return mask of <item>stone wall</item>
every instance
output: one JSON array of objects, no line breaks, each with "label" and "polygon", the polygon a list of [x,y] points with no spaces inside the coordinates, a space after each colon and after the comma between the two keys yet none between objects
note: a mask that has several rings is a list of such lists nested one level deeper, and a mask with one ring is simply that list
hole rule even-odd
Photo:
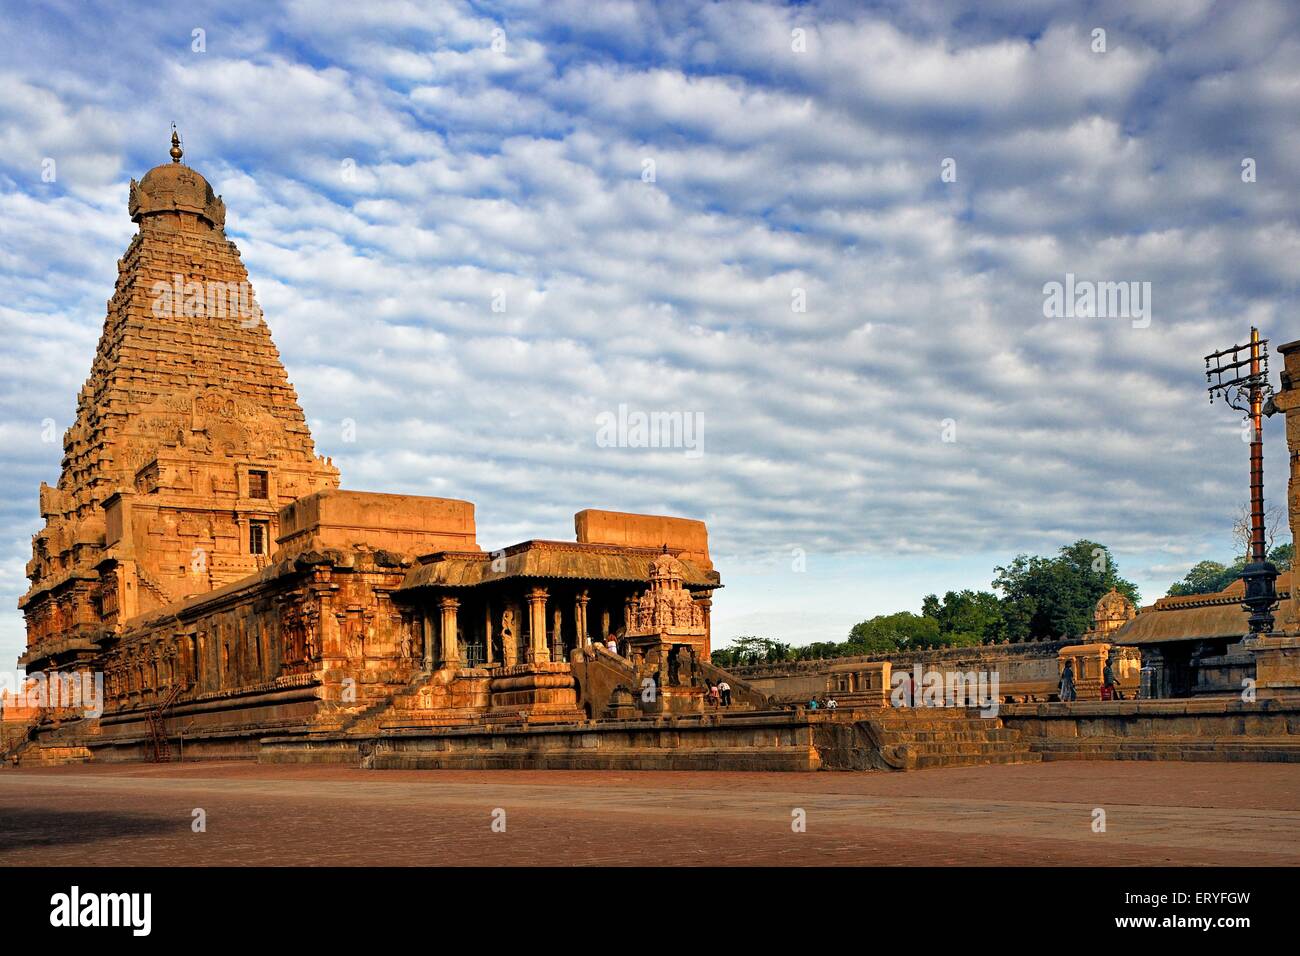
[{"label": "stone wall", "polygon": [[999,713],[1006,727],[1020,731],[1032,750],[1049,759],[1156,759],[1300,761],[1300,697],[1247,702],[1238,698],[1034,704],[1005,704]]},{"label": "stone wall", "polygon": [[788,712],[744,717],[615,721],[602,723],[529,728],[484,726],[441,730],[416,729],[389,732],[372,742],[341,738],[285,736],[266,739],[259,760],[269,763],[343,763],[377,769],[558,769],[807,771],[825,768],[819,744],[827,743],[822,721]]},{"label": "stone wall", "polygon": [[461,500],[419,496],[348,491],[335,489],[305,496],[287,505],[281,513],[279,544],[281,556],[293,556],[310,549],[352,549],[360,544],[371,550],[387,550],[402,554],[426,554],[444,550],[477,551],[474,504]]},{"label": "stone wall", "polygon": [[674,555],[711,571],[713,566],[709,556],[707,528],[703,521],[674,517],[647,515],[588,509],[575,514],[575,528],[577,541],[581,543],[608,544],[622,547],[659,549],[666,546]]},{"label": "stone wall", "polygon": [[925,670],[998,673],[999,694],[1005,698],[1044,699],[1056,693],[1059,676],[1058,658],[1061,650],[1068,643],[1060,641],[1030,642],[894,652],[831,659],[738,666],[730,669],[762,692],[785,702],[805,701],[811,697],[847,692],[844,675],[867,669],[867,665],[889,662],[895,671],[919,665]]},{"label": "stone wall", "polygon": [[[148,733],[148,717],[177,688],[185,688],[185,696],[164,713],[164,729],[169,737],[187,730],[193,736],[254,733],[341,717],[392,697],[418,673],[420,662],[420,625],[411,611],[395,605],[392,596],[406,569],[371,553],[333,553],[277,563],[245,581],[135,621],[105,647],[105,710],[96,732],[102,740],[131,752]],[[247,756],[256,750],[246,742]]]}]

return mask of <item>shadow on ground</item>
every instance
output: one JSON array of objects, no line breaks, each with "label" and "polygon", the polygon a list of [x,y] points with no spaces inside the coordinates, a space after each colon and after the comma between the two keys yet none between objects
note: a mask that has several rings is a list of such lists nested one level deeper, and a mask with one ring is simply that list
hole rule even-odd
[{"label": "shadow on ground", "polygon": [[80,844],[89,844],[108,839],[151,836],[188,828],[188,822],[178,822],[175,816],[159,816],[108,811],[63,811],[39,808],[20,808],[6,807],[0,814],[0,859],[9,851],[46,846],[65,848]]}]

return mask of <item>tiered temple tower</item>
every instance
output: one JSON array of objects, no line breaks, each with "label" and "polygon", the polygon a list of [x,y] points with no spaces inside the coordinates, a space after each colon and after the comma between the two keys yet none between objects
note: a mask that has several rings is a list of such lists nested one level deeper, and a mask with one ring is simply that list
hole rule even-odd
[{"label": "tiered temple tower", "polygon": [[254,296],[239,251],[224,233],[225,206],[201,174],[181,162],[180,142],[173,132],[171,162],[156,167],[130,186],[129,213],[140,229],[117,264],[119,273],[89,377],[79,395],[75,423],[65,432],[62,471],[56,487],[40,486],[40,510],[47,524],[35,537],[27,574],[32,584],[20,602],[27,623],[28,649],[20,661],[30,672],[88,665],[99,652],[98,640],[138,614],[236,581],[263,566],[276,545],[278,508],[304,495],[338,486],[338,469],[315,453],[309,429]]}]

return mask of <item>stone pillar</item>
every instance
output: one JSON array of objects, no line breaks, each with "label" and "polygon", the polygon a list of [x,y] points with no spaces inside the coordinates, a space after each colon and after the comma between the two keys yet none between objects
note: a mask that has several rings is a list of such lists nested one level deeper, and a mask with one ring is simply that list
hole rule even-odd
[{"label": "stone pillar", "polygon": [[491,608],[491,602],[485,602],[484,612],[485,654],[485,663],[488,665],[495,663],[493,651],[493,626]]},{"label": "stone pillar", "polygon": [[703,624],[705,631],[705,638],[703,652],[704,658],[709,658],[711,654],[711,608],[712,604],[711,595],[712,592],[708,592],[711,596],[699,599],[697,603],[701,606],[703,614]]},{"label": "stone pillar", "polygon": [[423,643],[423,669],[427,672],[433,671],[435,662],[434,649],[434,631],[431,616],[426,612],[421,614]]},{"label": "stone pillar", "polygon": [[529,638],[528,663],[544,663],[549,661],[550,657],[546,639],[546,605],[548,594],[546,588],[536,587],[528,591],[527,598],[529,613]]},{"label": "stone pillar", "polygon": [[[1275,616],[1274,633],[1259,636],[1249,646],[1255,657],[1256,691],[1260,700],[1300,694],[1300,588],[1296,585],[1300,577],[1300,564],[1293,559],[1289,599],[1281,602]],[[1284,368],[1280,377],[1281,388],[1272,400],[1276,410],[1284,413],[1290,468],[1288,491],[1288,515],[1294,543],[1300,535],[1300,340],[1278,346],[1277,351],[1284,358]]]},{"label": "stone pillar", "polygon": [[459,663],[459,656],[457,640],[457,612],[461,602],[454,597],[444,597],[439,600],[438,606],[441,613],[440,624],[440,642],[439,667],[457,667]]},{"label": "stone pillar", "polygon": [[602,609],[601,618],[601,627],[600,632],[597,636],[597,640],[603,644],[610,633],[610,613],[608,607]]},{"label": "stone pillar", "polygon": [[635,625],[635,618],[638,601],[638,595],[633,594],[625,598],[624,621],[624,627],[625,631],[630,631],[634,629]]},{"label": "stone pillar", "polygon": [[575,596],[575,614],[576,646],[582,648],[589,646],[591,642],[588,630],[587,613],[587,607],[590,599],[588,591],[582,590]]},{"label": "stone pillar", "polygon": [[[1280,377],[1281,388],[1274,398],[1276,409],[1283,413],[1290,469],[1287,496],[1288,523],[1292,534],[1293,547],[1300,547],[1300,340],[1280,345],[1277,350],[1284,360],[1284,368]],[[1300,634],[1300,589],[1296,583],[1300,578],[1300,562],[1293,558],[1291,596],[1279,609],[1277,630],[1293,635]]]}]

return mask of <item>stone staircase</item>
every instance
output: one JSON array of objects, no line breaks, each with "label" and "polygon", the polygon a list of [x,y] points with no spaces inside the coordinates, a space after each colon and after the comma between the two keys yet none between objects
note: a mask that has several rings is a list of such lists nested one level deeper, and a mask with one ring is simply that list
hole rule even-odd
[{"label": "stone staircase", "polygon": [[748,710],[764,711],[773,705],[768,696],[747,681],[714,664],[707,660],[701,660],[699,664],[703,676],[716,682],[725,680],[731,688],[732,705],[729,710]]},{"label": "stone staircase", "polygon": [[404,697],[414,693],[431,678],[429,672],[417,671],[402,686],[394,687],[389,684],[373,684],[367,683],[358,685],[358,701],[350,707],[340,707],[331,714],[318,721],[313,730],[320,732],[368,735],[377,731],[380,720]]},{"label": "stone staircase", "polygon": [[14,741],[0,754],[0,768],[11,767],[54,766],[64,764],[89,762],[93,756],[84,744],[82,721],[74,720],[54,727],[35,720],[28,726],[21,738]]},{"label": "stone staircase", "polygon": [[1235,761],[1300,763],[1300,735],[1281,736],[1182,737],[1168,736],[1157,738],[1131,738],[1112,736],[1081,737],[1054,739],[1030,739],[1027,744],[1045,761],[1070,760],[1162,760],[1230,762]]},{"label": "stone staircase", "polygon": [[1042,755],[1030,750],[1020,731],[1006,728],[999,717],[981,717],[977,709],[957,708],[899,708],[874,712],[865,722],[887,766],[899,770],[981,765],[1030,763],[1042,761]]},{"label": "stone staircase", "polygon": [[152,594],[159,607],[166,607],[177,599],[172,596],[168,589],[146,572],[144,568],[137,566],[136,571],[137,579],[145,590]]}]

